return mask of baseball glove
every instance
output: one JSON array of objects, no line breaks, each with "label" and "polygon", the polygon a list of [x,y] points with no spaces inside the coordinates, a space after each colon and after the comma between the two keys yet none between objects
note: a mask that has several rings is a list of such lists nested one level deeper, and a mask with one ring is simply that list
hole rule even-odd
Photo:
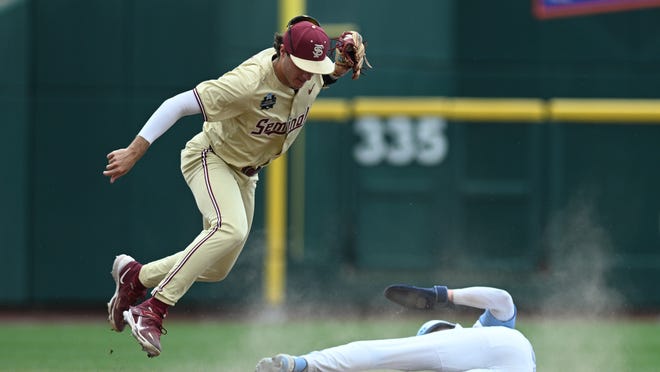
[{"label": "baseball glove", "polygon": [[387,287],[384,292],[384,296],[389,300],[402,306],[410,309],[425,310],[429,310],[434,308],[438,304],[444,305],[448,303],[447,292],[447,287],[441,286],[436,286],[429,288],[425,288],[402,284],[395,284]]},{"label": "baseball glove", "polygon": [[345,31],[339,36],[335,47],[337,52],[335,58],[335,65],[341,69],[345,73],[352,69],[353,72],[352,79],[358,79],[365,63],[367,67],[372,68],[372,67],[366,58],[366,44],[359,33],[355,31]]}]

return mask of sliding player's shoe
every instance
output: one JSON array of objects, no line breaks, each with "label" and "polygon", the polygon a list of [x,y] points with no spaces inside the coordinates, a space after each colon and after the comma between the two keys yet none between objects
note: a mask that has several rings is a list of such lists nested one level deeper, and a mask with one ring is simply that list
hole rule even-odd
[{"label": "sliding player's shoe", "polygon": [[285,354],[278,354],[277,356],[270,358],[263,358],[258,364],[256,368],[256,372],[303,372],[307,371],[307,362],[302,357],[295,357]]}]

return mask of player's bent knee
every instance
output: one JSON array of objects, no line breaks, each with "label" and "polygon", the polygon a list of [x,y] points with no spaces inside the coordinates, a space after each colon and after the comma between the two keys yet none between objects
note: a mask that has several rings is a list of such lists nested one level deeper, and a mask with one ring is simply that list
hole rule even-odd
[{"label": "player's bent knee", "polygon": [[228,244],[234,246],[242,244],[246,241],[249,232],[246,226],[235,225],[227,226],[227,234]]},{"label": "player's bent knee", "polygon": [[228,275],[230,271],[230,267],[228,270],[211,270],[206,272],[197,279],[198,282],[219,282],[225,279]]},{"label": "player's bent knee", "polygon": [[247,222],[242,222],[222,221],[218,229],[220,233],[214,233],[208,239],[214,241],[217,243],[222,242],[221,244],[228,246],[234,246],[245,242],[248,236],[249,232]]}]

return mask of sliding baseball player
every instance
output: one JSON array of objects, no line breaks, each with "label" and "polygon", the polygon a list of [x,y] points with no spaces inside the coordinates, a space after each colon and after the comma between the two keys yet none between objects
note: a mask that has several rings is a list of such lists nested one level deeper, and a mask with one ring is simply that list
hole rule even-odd
[{"label": "sliding baseball player", "polygon": [[429,310],[439,305],[453,304],[467,306],[485,310],[471,328],[464,328],[459,324],[441,320],[431,320],[423,324],[415,336],[403,338],[358,341],[313,352],[297,357],[282,353],[274,357],[262,359],[256,367],[256,372],[335,372],[363,371],[379,369],[409,371],[481,371],[534,372],[536,368],[534,351],[528,339],[520,332],[515,329],[517,311],[511,296],[506,290],[488,287],[471,287],[459,289],[449,289],[443,285],[426,288],[405,285],[391,285],[385,291],[386,298],[407,308]]}]

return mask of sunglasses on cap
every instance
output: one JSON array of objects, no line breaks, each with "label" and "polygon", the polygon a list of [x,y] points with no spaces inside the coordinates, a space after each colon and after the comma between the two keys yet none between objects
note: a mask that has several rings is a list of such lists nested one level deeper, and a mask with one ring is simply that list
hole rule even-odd
[{"label": "sunglasses on cap", "polygon": [[291,51],[292,53],[294,52],[294,48],[292,40],[291,30],[292,26],[298,23],[305,21],[309,22],[315,25],[320,27],[320,23],[314,18],[310,16],[306,15],[300,15],[293,18],[288,22],[287,27],[288,38],[290,46]]}]

